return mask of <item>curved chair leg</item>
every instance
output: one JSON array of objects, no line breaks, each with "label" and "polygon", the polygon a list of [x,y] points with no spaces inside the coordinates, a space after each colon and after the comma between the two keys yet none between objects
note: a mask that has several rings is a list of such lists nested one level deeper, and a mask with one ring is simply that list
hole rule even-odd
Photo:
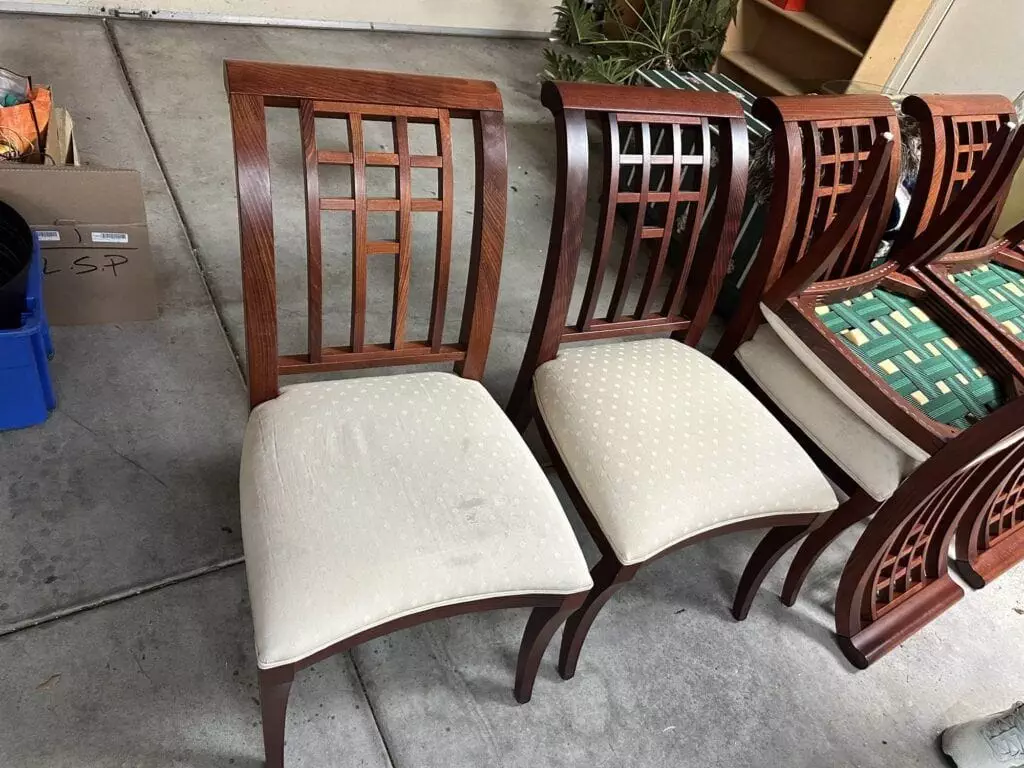
[{"label": "curved chair leg", "polygon": [[743,621],[747,616],[753,600],[762,582],[775,564],[808,530],[809,526],[805,525],[775,527],[768,531],[757,546],[750,558],[740,580],[731,613],[737,621]]},{"label": "curved chair leg", "polygon": [[822,525],[811,531],[795,556],[787,574],[781,597],[782,602],[788,606],[794,605],[800,590],[814,564],[820,556],[836,538],[851,526],[873,514],[880,504],[862,490],[858,491],[842,504],[826,519]]},{"label": "curved chair leg", "polygon": [[541,661],[553,635],[571,613],[577,610],[587,597],[588,593],[580,593],[569,597],[558,606],[535,608],[531,613],[524,632],[518,659],[514,689],[515,699],[521,704],[529,703]]},{"label": "curved chair leg", "polygon": [[568,680],[574,676],[580,652],[584,641],[594,620],[601,609],[611,596],[634,576],[641,565],[624,566],[611,554],[605,554],[591,571],[594,586],[577,612],[570,616],[563,631],[558,669],[562,678]]},{"label": "curved chair leg", "polygon": [[284,759],[285,727],[287,706],[290,690],[294,677],[294,668],[290,666],[259,670],[260,699],[266,768],[284,768]]}]

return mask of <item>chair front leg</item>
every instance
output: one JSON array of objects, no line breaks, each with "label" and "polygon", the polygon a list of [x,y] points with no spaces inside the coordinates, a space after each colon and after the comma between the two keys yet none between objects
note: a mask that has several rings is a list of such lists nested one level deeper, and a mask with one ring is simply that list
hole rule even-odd
[{"label": "chair front leg", "polygon": [[592,624],[600,610],[616,591],[633,578],[641,564],[625,566],[620,563],[613,554],[607,552],[591,571],[594,586],[577,612],[570,616],[563,631],[559,662],[559,673],[563,679],[571,679],[575,673],[580,651]]},{"label": "chair front leg", "polygon": [[266,768],[284,768],[284,753],[286,714],[289,695],[295,672],[293,664],[281,667],[259,670],[260,699]]},{"label": "chair front leg", "polygon": [[775,527],[768,531],[759,543],[748,562],[740,579],[732,610],[732,614],[737,621],[743,621],[747,616],[753,600],[762,582],[775,564],[808,530],[810,526],[802,524],[798,525]]},{"label": "chair front leg", "polygon": [[589,593],[583,592],[569,596],[557,606],[538,607],[532,611],[525,629],[518,659],[514,689],[515,699],[521,704],[529,703],[541,661],[553,635],[569,616],[579,608]]}]

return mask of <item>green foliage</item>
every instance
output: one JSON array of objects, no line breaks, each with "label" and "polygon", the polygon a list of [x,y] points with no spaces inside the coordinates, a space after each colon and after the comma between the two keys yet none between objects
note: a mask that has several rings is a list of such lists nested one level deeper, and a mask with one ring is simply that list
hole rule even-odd
[{"label": "green foliage", "polygon": [[[647,0],[640,13],[632,0],[610,0],[603,14],[600,8],[588,7],[584,0],[565,0],[555,9],[556,21],[552,39],[571,49],[573,53],[564,53],[551,49],[546,49],[544,78],[619,83],[633,82],[639,70],[652,69],[691,71],[706,71],[712,67],[720,52],[728,25],[735,17],[738,0]],[[615,30],[615,36],[606,35],[606,29]],[[628,17],[639,18],[632,24],[627,23]]]},{"label": "green foliage", "polygon": [[555,24],[553,32],[553,40],[558,40],[568,47],[577,47],[603,38],[601,21],[595,11],[587,5],[586,0],[563,0],[562,4],[555,8]]}]

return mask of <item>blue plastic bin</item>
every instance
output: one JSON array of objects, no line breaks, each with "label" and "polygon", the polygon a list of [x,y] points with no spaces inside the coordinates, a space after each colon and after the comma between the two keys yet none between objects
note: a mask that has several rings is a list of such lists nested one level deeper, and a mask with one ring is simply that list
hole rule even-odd
[{"label": "blue plastic bin", "polygon": [[42,290],[42,262],[37,238],[33,235],[34,249],[26,296],[26,310],[23,314],[21,328],[13,330],[0,330],[0,430],[26,427],[46,421],[50,411],[57,406],[49,370],[49,359],[53,354],[50,332],[43,305]]}]

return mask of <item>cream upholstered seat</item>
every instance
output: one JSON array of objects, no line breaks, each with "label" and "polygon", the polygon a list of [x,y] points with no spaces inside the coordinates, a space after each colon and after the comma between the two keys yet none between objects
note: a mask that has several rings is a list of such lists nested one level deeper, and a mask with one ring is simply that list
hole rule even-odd
[{"label": "cream upholstered seat", "polygon": [[290,386],[252,411],[244,441],[241,475],[242,525],[259,666],[268,668],[296,661],[365,630],[429,608],[486,598],[525,594],[572,594],[588,590],[592,584],[583,555],[563,511],[541,468],[502,411],[479,383],[447,373],[414,373]]},{"label": "cream upholstered seat", "polygon": [[[861,401],[857,411],[846,403],[857,404],[850,397],[845,401],[814,372],[823,365],[812,353],[806,363],[783,340],[771,325],[765,324],[758,328],[753,338],[737,349],[736,358],[755,382],[790,419],[876,501],[886,501],[899,485],[928,455],[905,439],[897,441],[884,436],[872,425],[881,421],[881,417]],[[821,369],[820,374],[827,379],[827,372]]]},{"label": "cream upholstered seat", "polygon": [[838,504],[830,485],[793,438],[737,380],[699,351],[667,338],[568,349],[538,368],[534,378],[535,396],[542,419],[571,476],[622,565],[636,564],[696,535],[737,522],[790,513],[810,513],[830,511]]}]

